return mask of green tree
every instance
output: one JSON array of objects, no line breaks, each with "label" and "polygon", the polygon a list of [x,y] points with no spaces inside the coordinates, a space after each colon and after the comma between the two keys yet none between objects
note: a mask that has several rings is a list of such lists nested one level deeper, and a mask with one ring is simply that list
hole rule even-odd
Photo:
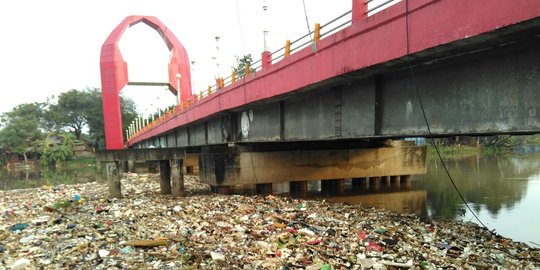
[{"label": "green tree", "polygon": [[[89,133],[89,135],[93,140],[98,141],[104,138],[104,130],[103,113],[102,98],[101,89],[97,88],[93,88],[91,89],[87,89],[88,99],[87,121]],[[121,110],[122,123],[123,127],[122,130],[126,130],[131,122],[137,117],[137,113],[136,108],[134,101],[126,97],[120,96]]]},{"label": "green tree", "polygon": [[42,153],[40,162],[42,166],[47,166],[53,171],[62,164],[73,156],[74,152],[74,142],[73,135],[68,133],[64,134],[59,134],[49,133],[45,139],[38,142],[40,150],[41,154]]},{"label": "green tree", "polygon": [[0,131],[0,146],[15,153],[23,155],[25,159],[25,164],[27,161],[27,153],[32,151],[32,144],[33,142],[42,138],[43,122],[43,111],[44,104],[40,103],[27,103],[16,106],[12,111],[3,114],[0,118],[2,123],[2,128]]},{"label": "green tree", "polygon": [[50,104],[46,116],[48,121],[55,130],[60,131],[64,131],[72,133],[79,140],[83,131],[87,123],[87,112],[90,106],[88,102],[88,94],[84,91],[73,89],[59,95],[56,104]]},{"label": "green tree", "polygon": [[[58,100],[56,104],[50,104],[46,116],[50,127],[58,132],[65,131],[72,133],[78,141],[80,139],[84,131],[88,130],[88,134],[91,140],[98,141],[104,138],[104,133],[103,110],[101,89],[97,88],[88,88],[81,90],[74,89],[59,95]],[[137,115],[135,105],[133,100],[120,96],[123,127],[124,131],[128,126]]]},{"label": "green tree", "polygon": [[250,73],[252,74],[256,71],[252,68],[251,68],[253,60],[250,53],[242,57],[236,56],[237,66],[233,68],[237,77],[240,78],[244,77],[245,73],[245,69],[246,65],[250,67]]}]

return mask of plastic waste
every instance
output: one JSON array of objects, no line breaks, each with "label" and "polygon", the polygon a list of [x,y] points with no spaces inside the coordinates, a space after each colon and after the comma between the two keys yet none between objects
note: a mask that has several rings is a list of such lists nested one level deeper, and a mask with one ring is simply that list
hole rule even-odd
[{"label": "plastic waste", "polygon": [[30,260],[29,260],[25,258],[22,258],[17,260],[12,264],[10,269],[13,270],[18,270],[28,268],[31,264]]},{"label": "plastic waste", "polygon": [[27,228],[28,227],[30,226],[26,223],[17,223],[12,226],[11,226],[10,230],[13,231],[23,230]]}]

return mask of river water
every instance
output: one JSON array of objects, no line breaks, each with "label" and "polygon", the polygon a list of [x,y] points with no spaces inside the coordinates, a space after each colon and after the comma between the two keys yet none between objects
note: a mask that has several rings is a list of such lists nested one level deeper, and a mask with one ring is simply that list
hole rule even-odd
[{"label": "river water", "polygon": [[[473,156],[457,160],[445,160],[455,185],[479,220],[489,228],[506,237],[532,245],[540,244],[540,152],[530,154],[508,154],[492,156]],[[338,194],[321,194],[320,189],[320,182],[314,181],[308,183],[309,194],[306,198],[358,204],[369,207],[385,208],[401,212],[412,212],[419,215],[469,221],[479,223],[466,206],[447,175],[439,160],[429,160],[427,174],[414,176],[409,184],[403,183],[399,185],[382,183],[378,185],[373,184],[360,186],[353,185],[351,180],[345,182],[345,191]],[[36,187],[46,185],[82,183],[95,180],[94,167],[53,174],[47,174],[28,172],[0,172],[0,189],[10,189]],[[288,192],[288,185],[274,185],[274,193]]]}]

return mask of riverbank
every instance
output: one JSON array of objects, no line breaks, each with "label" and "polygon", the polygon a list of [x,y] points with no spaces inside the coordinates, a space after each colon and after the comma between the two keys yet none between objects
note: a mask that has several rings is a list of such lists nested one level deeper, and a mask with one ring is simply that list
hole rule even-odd
[{"label": "riverbank", "polygon": [[125,198],[118,200],[108,200],[106,186],[101,183],[90,183],[8,191],[0,191],[0,266],[27,266],[31,269],[67,269],[80,268],[107,269],[179,269],[222,269],[226,268],[257,269],[371,269],[419,268],[440,267],[468,268],[537,269],[540,265],[540,251],[518,242],[492,234],[474,224],[443,220],[421,220],[418,216],[342,204],[335,204],[322,201],[309,201],[273,196],[210,195],[208,186],[199,183],[196,177],[186,176],[188,196],[180,198],[159,195],[158,175],[128,174],[122,182]]}]

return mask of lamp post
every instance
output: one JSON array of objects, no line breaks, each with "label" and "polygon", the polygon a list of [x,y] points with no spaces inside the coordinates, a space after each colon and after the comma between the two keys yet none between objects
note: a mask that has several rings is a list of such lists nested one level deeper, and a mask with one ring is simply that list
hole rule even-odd
[{"label": "lamp post", "polygon": [[176,74],[177,84],[177,104],[180,104],[181,102],[181,93],[180,84],[181,74],[179,73]]}]

